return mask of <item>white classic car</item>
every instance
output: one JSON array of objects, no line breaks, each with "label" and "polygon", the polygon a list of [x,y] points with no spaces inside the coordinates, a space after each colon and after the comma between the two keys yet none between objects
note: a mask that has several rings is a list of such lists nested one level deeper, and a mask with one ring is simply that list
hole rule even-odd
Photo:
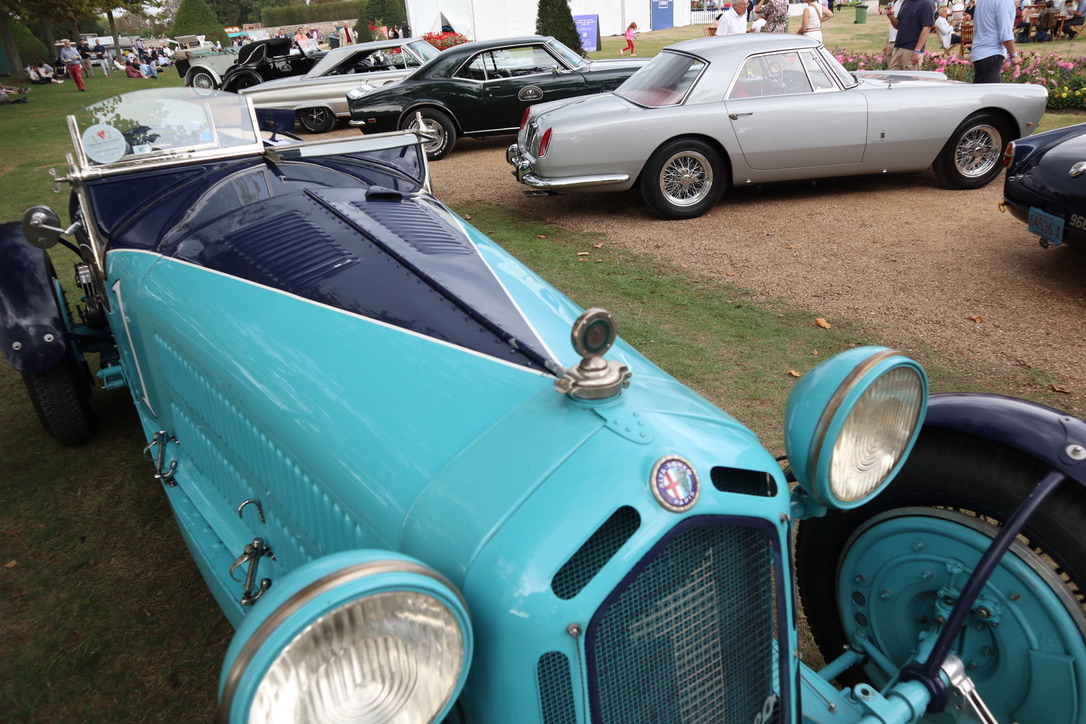
[{"label": "white classic car", "polygon": [[701,216],[717,203],[728,186],[851,175],[921,171],[931,166],[943,184],[956,188],[978,188],[990,182],[1001,170],[1000,157],[1007,142],[1033,133],[1046,107],[1047,90],[1028,84],[969,84],[948,80],[941,72],[847,71],[819,42],[795,35],[755,34],[722,38],[700,38],[670,46],[610,94],[537,104],[523,120],[517,141],[506,153],[517,179],[541,194],[574,191],[625,191],[638,184],[646,203],[661,217],[674,219]]},{"label": "white classic car", "polygon": [[400,40],[385,40],[346,46],[330,50],[306,74],[269,80],[237,91],[252,100],[257,109],[288,109],[296,112],[299,124],[308,132],[321,133],[332,130],[337,118],[349,117],[346,94],[364,82],[375,87],[399,80],[440,53],[436,48],[420,37]]}]

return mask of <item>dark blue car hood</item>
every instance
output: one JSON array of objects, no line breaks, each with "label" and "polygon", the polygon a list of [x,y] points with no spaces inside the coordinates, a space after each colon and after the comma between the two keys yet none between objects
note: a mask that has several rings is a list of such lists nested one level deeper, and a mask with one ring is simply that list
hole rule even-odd
[{"label": "dark blue car hood", "polygon": [[[141,177],[138,184],[123,177],[93,181],[89,186],[101,232],[110,241],[108,249],[141,249],[158,253],[467,348],[486,355],[543,371],[553,368],[542,343],[475,246],[463,221],[417,188],[417,184],[393,175],[365,174],[366,169],[349,168],[334,160],[273,164],[251,159],[240,162],[219,163],[153,178]],[[142,204],[130,202],[142,194]]]}]

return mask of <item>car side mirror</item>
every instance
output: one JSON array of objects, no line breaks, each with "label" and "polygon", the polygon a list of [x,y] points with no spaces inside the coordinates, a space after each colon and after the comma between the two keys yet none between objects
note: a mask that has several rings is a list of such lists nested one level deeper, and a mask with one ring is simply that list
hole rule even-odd
[{"label": "car side mirror", "polygon": [[24,237],[31,245],[40,249],[47,249],[56,245],[59,241],[61,234],[65,233],[64,229],[59,227],[59,216],[48,206],[36,205],[25,210],[22,220],[22,229]]}]

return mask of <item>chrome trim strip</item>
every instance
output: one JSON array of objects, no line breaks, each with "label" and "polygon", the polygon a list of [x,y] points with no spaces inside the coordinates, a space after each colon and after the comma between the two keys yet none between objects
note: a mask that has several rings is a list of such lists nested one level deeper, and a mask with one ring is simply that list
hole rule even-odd
[{"label": "chrome trim strip", "polygon": [[558,179],[544,179],[532,173],[527,173],[522,176],[518,176],[518,180],[522,183],[536,189],[544,190],[563,189],[590,186],[624,183],[630,180],[630,174],[605,174],[590,176],[571,177]]}]

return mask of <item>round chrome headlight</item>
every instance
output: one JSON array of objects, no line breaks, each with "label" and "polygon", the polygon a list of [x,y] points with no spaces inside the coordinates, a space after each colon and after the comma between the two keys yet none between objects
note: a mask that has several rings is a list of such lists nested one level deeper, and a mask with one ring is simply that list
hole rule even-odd
[{"label": "round chrome headlight", "polygon": [[[297,570],[266,593],[240,628],[227,656],[221,689],[223,723],[295,724],[300,722],[379,723],[438,721],[454,700],[466,676],[471,646],[470,626],[464,602],[445,580],[417,562],[383,553],[359,562],[357,552],[327,557]],[[354,559],[344,567],[342,556]]]},{"label": "round chrome headlight", "polygon": [[801,485],[823,505],[835,508],[852,508],[864,503],[891,481],[913,445],[923,420],[927,399],[927,380],[923,370],[917,363],[893,350],[869,347],[848,351],[826,361],[802,378],[791,393],[786,410],[786,445],[793,470]]}]

